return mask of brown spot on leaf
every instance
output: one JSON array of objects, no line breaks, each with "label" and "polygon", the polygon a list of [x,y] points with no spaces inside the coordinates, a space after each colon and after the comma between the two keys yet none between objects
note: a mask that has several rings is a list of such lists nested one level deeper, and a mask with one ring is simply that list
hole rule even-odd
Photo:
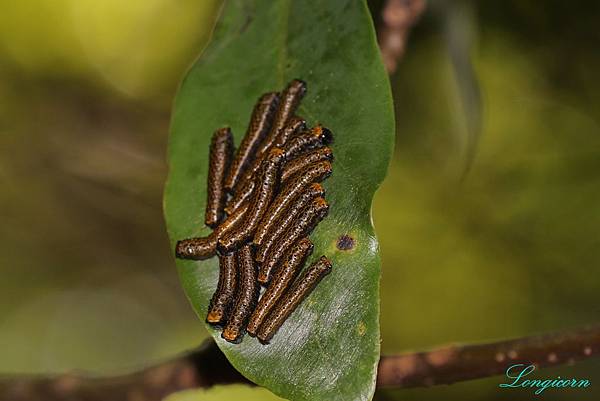
[{"label": "brown spot on leaf", "polygon": [[351,236],[347,235],[343,235],[338,238],[337,243],[336,245],[339,250],[343,250],[345,251],[353,249],[355,245],[355,241],[354,240]]}]

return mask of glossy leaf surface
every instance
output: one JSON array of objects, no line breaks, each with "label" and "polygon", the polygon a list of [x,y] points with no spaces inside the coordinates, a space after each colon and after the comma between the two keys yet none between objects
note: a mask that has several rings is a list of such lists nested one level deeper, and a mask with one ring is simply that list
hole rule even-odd
[{"label": "glossy leaf surface", "polygon": [[[213,130],[223,126],[231,126],[238,144],[244,133],[254,104],[262,93],[283,89],[288,81],[297,77],[307,82],[308,92],[298,112],[311,125],[321,123],[332,130],[335,139],[332,147],[335,157],[333,174],[324,184],[330,206],[330,214],[310,236],[316,246],[312,260],[323,254],[333,259],[333,270],[285,323],[269,345],[261,345],[256,339],[246,336],[241,344],[230,344],[221,339],[220,332],[207,325],[218,345],[237,369],[249,379],[283,397],[294,400],[366,400],[372,398],[379,355],[379,288],[380,266],[377,241],[372,227],[370,211],[373,194],[385,175],[393,147],[394,122],[389,83],[381,62],[368,9],[362,1],[250,1],[235,0],[226,2],[211,43],[188,73],[177,96],[173,112],[169,152],[170,173],[165,192],[165,214],[172,247],[178,239],[207,235],[211,231],[203,225],[209,145]],[[184,289],[200,319],[204,320],[218,277],[217,257],[204,261],[176,261]]]}]

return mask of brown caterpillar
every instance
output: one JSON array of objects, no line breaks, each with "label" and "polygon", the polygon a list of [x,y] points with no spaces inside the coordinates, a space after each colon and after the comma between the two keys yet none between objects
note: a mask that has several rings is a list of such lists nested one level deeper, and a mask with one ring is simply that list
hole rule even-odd
[{"label": "brown caterpillar", "polygon": [[328,145],[333,141],[333,135],[329,129],[321,126],[317,126],[308,131],[306,131],[292,138],[285,144],[284,149],[287,159],[291,160],[303,152],[303,151],[317,147]]},{"label": "brown caterpillar", "polygon": [[218,241],[218,246],[222,253],[228,253],[232,251],[245,241],[251,238],[254,234],[258,226],[272,199],[279,182],[279,176],[280,168],[285,159],[283,150],[279,148],[275,148],[270,151],[268,156],[263,163],[263,167],[257,187],[252,198],[244,220],[233,229],[224,234]]},{"label": "brown caterpillar", "polygon": [[296,241],[302,237],[308,235],[317,224],[326,216],[329,206],[323,197],[317,197],[310,202],[302,211],[294,222],[270,250],[265,260],[260,267],[258,275],[258,281],[262,284],[267,284],[274,269],[278,265],[282,258]]},{"label": "brown caterpillar", "polygon": [[215,228],[212,233],[205,237],[200,237],[182,240],[177,242],[176,249],[176,256],[181,259],[201,260],[214,256],[217,247],[218,239],[227,232],[238,226],[242,222],[249,207],[249,203],[247,202],[237,209]]},{"label": "brown caterpillar", "polygon": [[272,247],[295,221],[297,217],[312,199],[324,196],[324,188],[318,183],[313,183],[302,192],[284,212],[278,220],[274,222],[271,215],[266,215],[261,223],[262,224],[269,222],[271,227],[266,233],[264,238],[256,249],[255,260],[260,263],[264,261],[268,253]]},{"label": "brown caterpillar", "polygon": [[266,217],[262,223],[258,227],[254,236],[253,243],[257,246],[261,245],[272,226],[281,216],[286,209],[305,188],[312,183],[321,181],[331,174],[332,168],[330,161],[325,161],[314,164],[299,172],[288,180],[273,201],[265,215]]},{"label": "brown caterpillar", "polygon": [[[288,85],[281,95],[281,101],[277,110],[272,128],[270,132],[272,139],[270,139],[274,142],[278,135],[280,130],[284,128],[287,124],[289,119],[293,116],[301,101],[305,95],[307,90],[307,86],[305,82],[294,78]],[[266,152],[270,146],[266,142],[261,151]]]},{"label": "brown caterpillar", "polygon": [[269,132],[258,148],[257,154],[257,158],[267,153],[277,140],[281,130],[282,130],[287,126],[290,119],[294,114],[306,92],[306,83],[299,80],[293,80],[288,85],[281,95],[279,104],[273,123]]},{"label": "brown caterpillar", "polygon": [[253,260],[251,246],[248,244],[242,247],[237,254],[237,265],[239,276],[237,295],[234,307],[227,319],[227,324],[221,335],[226,340],[230,342],[237,343],[241,340],[245,326],[246,328],[247,321],[255,306],[259,296],[259,289],[260,287],[256,281],[256,268]]},{"label": "brown caterpillar", "polygon": [[332,266],[331,261],[324,256],[321,256],[318,261],[309,266],[305,273],[295,281],[293,285],[283,296],[261,325],[257,334],[258,339],[263,343],[268,343],[285,321],[297,307],[312,291],[322,278],[331,272]]},{"label": "brown caterpillar", "polygon": [[223,183],[232,159],[234,149],[232,132],[228,126],[215,131],[211,139],[207,185],[207,200],[205,212],[205,224],[210,227],[214,228],[219,223],[223,216],[223,209],[226,198],[226,192],[223,186]]},{"label": "brown caterpillar", "polygon": [[280,298],[301,269],[305,262],[307,257],[312,253],[314,246],[310,239],[305,237],[296,243],[290,250],[286,256],[285,262],[275,275],[271,284],[262,295],[256,308],[251,316],[247,327],[247,331],[251,336],[255,336],[259,327],[267,315]]},{"label": "brown caterpillar", "polygon": [[253,195],[254,190],[256,186],[256,181],[252,178],[238,184],[239,190],[237,187],[233,196],[227,203],[226,207],[224,208],[225,212],[229,214],[233,213],[236,209]]},{"label": "brown caterpillar", "polygon": [[206,259],[214,256],[217,244],[217,238],[212,235],[205,237],[200,237],[181,240],[176,243],[176,257],[181,259],[200,260]]},{"label": "brown caterpillar", "polygon": [[[228,342],[239,343],[246,331],[263,343],[267,343],[287,318],[331,268],[331,262],[324,256],[308,268],[301,278],[295,279],[315,246],[307,236],[326,215],[329,207],[324,198],[324,189],[319,182],[331,175],[333,155],[328,145],[333,139],[331,131],[320,125],[308,130],[304,120],[294,115],[306,92],[306,84],[299,80],[292,80],[281,94],[272,92],[262,95],[254,106],[246,134],[235,152],[230,128],[221,128],[214,133],[211,139],[207,185],[205,224],[214,229],[209,236],[179,240],[176,245],[177,258],[199,260],[219,254],[219,280],[207,310],[206,323],[225,328],[220,335]],[[265,284],[270,283],[260,299],[260,284]],[[258,270],[255,262],[262,264]]]},{"label": "brown caterpillar", "polygon": [[238,181],[243,175],[244,171],[254,158],[255,152],[261,141],[271,128],[273,116],[279,102],[279,95],[276,93],[267,93],[262,96],[255,106],[251,118],[250,123],[245,136],[239,146],[230,167],[224,183],[225,189],[231,192],[236,185]]},{"label": "brown caterpillar", "polygon": [[208,323],[218,325],[223,324],[227,317],[227,314],[232,305],[237,285],[237,279],[236,252],[229,255],[219,255],[219,276],[217,288],[210,302],[206,320]]},{"label": "brown caterpillar", "polygon": [[286,162],[282,170],[281,177],[281,181],[283,182],[299,171],[305,169],[309,165],[326,160],[333,161],[333,154],[331,148],[327,146],[315,149],[305,154],[302,154],[294,159]]},{"label": "brown caterpillar", "polygon": [[226,233],[230,231],[239,226],[243,221],[249,208],[249,201],[236,208],[211,234],[215,236],[217,241]]},{"label": "brown caterpillar", "polygon": [[[235,209],[235,204],[240,204],[252,194],[254,181],[258,170],[262,161],[267,156],[263,153],[255,159],[252,165],[242,179],[240,179],[235,189],[233,197],[227,204],[225,211]],[[280,130],[278,135],[272,145],[272,148],[279,147],[283,147],[290,138],[297,133],[306,129],[306,124],[304,119],[297,117],[293,117],[286,126]]]},{"label": "brown caterpillar", "polygon": [[293,116],[283,128],[279,130],[279,133],[274,143],[273,142],[273,147],[282,147],[294,136],[298,133],[306,130],[306,121],[302,118],[297,116]]}]

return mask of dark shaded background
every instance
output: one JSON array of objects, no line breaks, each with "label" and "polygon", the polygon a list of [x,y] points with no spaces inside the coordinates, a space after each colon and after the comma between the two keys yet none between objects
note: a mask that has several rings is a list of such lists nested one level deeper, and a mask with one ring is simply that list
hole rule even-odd
[{"label": "dark shaded background", "polygon": [[[397,146],[390,174],[375,197],[373,211],[383,259],[382,298],[382,349],[384,353],[426,349],[439,344],[495,340],[600,321],[600,125],[600,39],[598,2],[545,1],[447,2],[430,0],[426,14],[411,35],[405,56],[392,80],[397,112]],[[180,290],[162,219],[161,196],[167,169],[165,158],[170,106],[179,79],[207,40],[219,2],[165,1],[32,0],[3,4],[0,20],[0,270],[0,372],[59,372],[81,369],[98,373],[122,373],[193,347],[208,336]],[[436,388],[377,392],[377,400],[458,399],[462,400],[533,398],[531,391],[500,390],[498,377]],[[543,396],[548,400],[599,399],[600,363],[593,361],[541,371],[540,376],[589,378],[593,385],[586,390],[547,390]],[[233,397],[220,389],[218,400]],[[377,15],[382,2],[370,3]]]}]

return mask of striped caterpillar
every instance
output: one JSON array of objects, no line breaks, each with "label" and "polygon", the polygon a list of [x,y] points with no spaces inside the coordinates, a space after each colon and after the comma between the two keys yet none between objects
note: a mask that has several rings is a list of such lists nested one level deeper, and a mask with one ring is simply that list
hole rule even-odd
[{"label": "striped caterpillar", "polygon": [[[320,183],[329,177],[333,172],[332,132],[320,124],[310,129],[304,120],[295,114],[306,92],[306,82],[293,79],[281,93],[270,92],[261,96],[254,107],[246,133],[235,151],[233,144],[233,135],[228,127],[219,129],[214,133],[210,145],[205,216],[205,224],[213,230],[208,236],[184,239],[176,243],[175,255],[181,259],[200,260],[219,255],[219,277],[217,287],[208,306],[206,322],[222,330],[221,337],[230,343],[239,343],[246,332],[264,344],[268,344],[286,320],[332,268],[332,262],[323,255],[305,270],[304,265],[315,247],[308,236],[327,214],[330,206],[325,199],[325,191]],[[259,293],[261,285],[268,286],[261,297]]]}]

